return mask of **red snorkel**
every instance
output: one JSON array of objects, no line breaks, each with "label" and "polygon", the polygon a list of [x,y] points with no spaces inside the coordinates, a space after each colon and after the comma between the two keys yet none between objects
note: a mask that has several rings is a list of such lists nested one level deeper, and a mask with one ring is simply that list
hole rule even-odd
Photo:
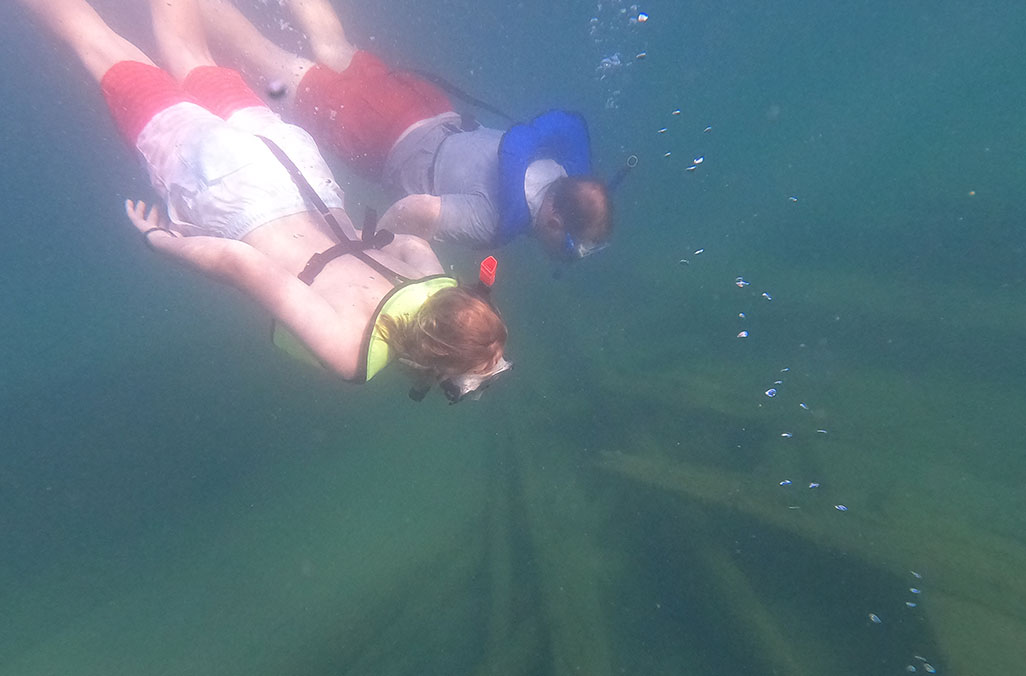
[{"label": "red snorkel", "polygon": [[494,256],[488,256],[480,263],[478,283],[472,289],[474,294],[489,304],[493,306],[490,295],[492,286],[496,280],[497,261]]},{"label": "red snorkel", "polygon": [[489,289],[494,284],[497,267],[497,261],[493,256],[489,256],[480,263],[479,279],[480,283]]},{"label": "red snorkel", "polygon": [[480,263],[478,283],[473,288],[473,292],[483,300],[492,305],[490,294],[491,288],[495,281],[497,266],[497,259],[493,256],[488,256]]}]

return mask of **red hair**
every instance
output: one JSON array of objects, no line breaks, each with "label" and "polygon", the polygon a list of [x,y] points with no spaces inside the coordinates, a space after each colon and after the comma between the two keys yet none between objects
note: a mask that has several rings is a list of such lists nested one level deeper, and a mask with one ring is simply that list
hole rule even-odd
[{"label": "red hair", "polygon": [[402,357],[442,373],[464,373],[482,370],[493,364],[502,354],[507,337],[507,329],[502,319],[491,305],[461,287],[445,288],[432,295],[411,318],[383,315],[379,319],[385,341]]}]

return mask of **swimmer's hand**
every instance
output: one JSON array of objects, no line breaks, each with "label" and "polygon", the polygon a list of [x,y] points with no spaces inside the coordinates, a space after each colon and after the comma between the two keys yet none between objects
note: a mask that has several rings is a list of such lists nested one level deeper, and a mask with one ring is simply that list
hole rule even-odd
[{"label": "swimmer's hand", "polygon": [[141,234],[150,248],[162,254],[178,259],[202,273],[218,281],[243,286],[244,282],[239,279],[240,269],[260,266],[269,263],[259,252],[241,241],[209,236],[185,236],[172,229],[162,209],[155,206],[147,210],[146,202],[126,200],[125,207],[129,219]]},{"label": "swimmer's hand", "polygon": [[132,224],[139,230],[148,246],[155,249],[162,248],[157,244],[161,240],[181,237],[181,234],[171,229],[170,224],[164,214],[163,210],[155,205],[151,207],[147,214],[147,206],[145,202],[141,201],[126,200],[125,205],[127,215]]}]

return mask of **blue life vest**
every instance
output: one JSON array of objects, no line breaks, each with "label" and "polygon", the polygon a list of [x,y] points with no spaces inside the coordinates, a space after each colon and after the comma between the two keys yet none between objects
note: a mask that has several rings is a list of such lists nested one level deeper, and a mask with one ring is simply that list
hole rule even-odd
[{"label": "blue life vest", "polygon": [[577,113],[559,110],[553,110],[537,116],[528,123],[519,123],[510,128],[501,138],[498,153],[499,193],[498,197],[499,225],[493,244],[501,245],[528,231],[531,225],[531,215],[526,199],[524,183],[527,169],[531,162],[540,159],[551,159],[563,166],[569,177],[590,174],[590,139],[585,119]]}]

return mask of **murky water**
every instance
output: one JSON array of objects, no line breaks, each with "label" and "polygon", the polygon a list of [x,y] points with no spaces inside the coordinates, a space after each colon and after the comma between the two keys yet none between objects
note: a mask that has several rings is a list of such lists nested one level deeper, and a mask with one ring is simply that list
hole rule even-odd
[{"label": "murky water", "polygon": [[[151,195],[84,73],[8,4],[1,9],[0,61],[8,99],[2,124],[3,221],[0,410],[0,674],[789,674],[1017,673],[1026,658],[1023,416],[1023,234],[1025,66],[1018,41],[1026,10],[1007,1],[967,8],[925,3],[851,5],[724,3],[444,3],[429,7],[386,1],[360,10],[338,4],[356,40],[399,62],[422,64],[520,117],[557,105],[582,110],[590,121],[598,171],[611,176],[630,153],[640,161],[619,189],[615,246],[558,275],[527,241],[503,250],[497,296],[511,329],[512,375],[476,403],[409,402],[395,373],[358,388],[339,384],[275,356],[266,340],[266,320],[243,298],[151,257],[125,224],[120,200]],[[109,0],[100,6],[119,28],[145,44],[137,15]],[[473,256],[443,249],[442,255],[470,274]],[[362,184],[352,184],[353,203],[376,199]]]}]

